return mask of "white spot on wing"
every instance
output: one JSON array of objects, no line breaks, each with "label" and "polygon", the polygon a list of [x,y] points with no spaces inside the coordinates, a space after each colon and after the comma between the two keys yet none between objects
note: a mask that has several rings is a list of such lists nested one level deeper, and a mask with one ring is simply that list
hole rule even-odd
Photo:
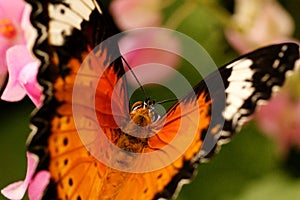
[{"label": "white spot on wing", "polygon": [[71,25],[56,21],[50,21],[49,24],[49,43],[56,46],[60,46],[64,44],[64,37],[68,35],[71,35],[73,27],[72,29]]},{"label": "white spot on wing", "polygon": [[[95,9],[95,5],[93,0],[83,0],[84,3],[88,6],[89,6],[90,9],[93,10]],[[71,1],[73,0],[69,0]]]},{"label": "white spot on wing", "polygon": [[229,137],[233,134],[231,132],[222,130],[221,133],[222,136],[227,137]]},{"label": "white spot on wing", "polygon": [[268,103],[267,101],[263,99],[259,99],[257,102],[257,104],[258,106],[265,105]]},{"label": "white spot on wing", "polygon": [[293,75],[294,73],[295,72],[290,70],[286,72],[285,77],[287,78]]},{"label": "white spot on wing", "polygon": [[286,66],[285,65],[281,65],[278,69],[278,70],[280,73],[284,73],[285,69],[286,71]]},{"label": "white spot on wing", "polygon": [[261,94],[259,93],[254,94],[251,98],[252,103],[253,102],[257,102],[261,97]]},{"label": "white spot on wing", "polygon": [[280,60],[278,59],[276,59],[273,64],[272,66],[274,69],[278,68],[279,64],[280,64]]},{"label": "white spot on wing", "polygon": [[69,6],[71,9],[72,10],[80,15],[83,19],[88,20],[90,15],[92,11],[92,7],[91,9],[87,4],[84,3],[80,0],[66,0],[63,2],[65,2],[70,5]]},{"label": "white spot on wing", "polygon": [[49,4],[48,9],[50,19],[49,26],[49,40],[51,44],[58,46],[64,45],[65,36],[71,35],[74,28],[81,30],[81,23],[85,20],[89,20],[90,15],[95,8],[100,9],[100,13],[101,10],[98,4],[93,0],[63,0],[68,6],[63,5],[65,4]]},{"label": "white spot on wing", "polygon": [[232,67],[236,68],[235,70],[246,68],[250,68],[248,67],[253,64],[252,60],[245,58],[238,60],[232,63],[225,67],[228,68],[232,68]]},{"label": "white spot on wing", "polygon": [[287,50],[289,48],[287,47],[289,46],[285,45],[283,47],[282,45],[281,51],[283,51],[283,52]]},{"label": "white spot on wing", "polygon": [[278,54],[279,58],[281,58],[285,55],[283,54],[285,53],[281,52]]},{"label": "white spot on wing", "polygon": [[53,22],[53,19],[59,21],[66,23],[71,25],[79,30],[81,29],[81,24],[83,20],[80,16],[75,13],[70,9],[64,5],[61,4],[57,5],[49,4],[48,10],[49,12],[49,16],[52,20]]},{"label": "white spot on wing", "polygon": [[99,13],[102,14],[102,11],[99,4],[95,1],[97,0],[93,0],[94,4],[96,7]]},{"label": "white spot on wing", "polygon": [[220,146],[221,146],[230,142],[230,139],[228,138],[224,139],[222,139],[218,140],[217,144]]},{"label": "white spot on wing", "polygon": [[279,91],[280,89],[280,87],[276,85],[275,84],[272,88],[272,92],[274,93]]},{"label": "white spot on wing", "polygon": [[262,78],[261,80],[262,82],[266,82],[270,77],[270,75],[269,74],[265,74]]},{"label": "white spot on wing", "polygon": [[248,96],[248,97],[252,95],[254,91],[254,89],[251,82],[246,82],[247,81],[243,82],[231,82],[229,87],[225,90],[227,94],[228,93],[235,94],[235,96],[243,97]]},{"label": "white spot on wing", "polygon": [[[227,105],[223,113],[224,118],[227,120],[234,120],[237,122],[238,118],[242,115],[239,112],[246,99],[247,99],[253,94],[255,90],[252,86],[252,82],[251,82],[254,71],[250,68],[253,63],[254,62],[250,59],[246,59],[246,58],[237,61],[226,67],[228,68],[232,67],[232,72],[228,80],[229,81],[229,85],[226,89],[225,91],[227,95],[227,97],[226,101]],[[244,69],[246,70],[239,70],[240,68]],[[234,116],[237,115],[236,117]]]},{"label": "white spot on wing", "polygon": [[254,72],[249,68],[248,68],[244,70],[238,70],[236,69],[232,71],[231,75],[228,80],[229,81],[238,81],[251,80]]}]

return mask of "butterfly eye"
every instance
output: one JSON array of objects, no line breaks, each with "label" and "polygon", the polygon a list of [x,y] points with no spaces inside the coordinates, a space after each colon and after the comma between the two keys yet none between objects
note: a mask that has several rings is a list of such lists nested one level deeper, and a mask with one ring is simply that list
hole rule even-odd
[{"label": "butterfly eye", "polygon": [[144,103],[141,101],[137,101],[139,102],[135,102],[132,106],[131,110],[134,111],[138,109],[143,107]]},{"label": "butterfly eye", "polygon": [[152,123],[154,123],[158,121],[161,117],[159,113],[154,109],[154,108],[150,110],[150,114]]}]

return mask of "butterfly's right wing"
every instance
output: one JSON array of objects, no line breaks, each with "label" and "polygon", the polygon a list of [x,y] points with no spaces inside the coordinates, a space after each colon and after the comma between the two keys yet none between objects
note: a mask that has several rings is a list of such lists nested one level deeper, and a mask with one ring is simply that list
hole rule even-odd
[{"label": "butterfly's right wing", "polygon": [[[193,91],[183,98],[169,110],[166,116],[164,127],[149,139],[149,152],[154,150],[163,151],[168,159],[176,159],[173,163],[160,170],[144,175],[149,176],[158,177],[156,181],[157,190],[154,198],[171,198],[177,189],[192,178],[195,169],[199,162],[203,161],[213,156],[220,145],[227,142],[253,114],[257,106],[262,102],[270,99],[274,91],[283,85],[287,75],[295,68],[296,63],[299,64],[299,45],[292,43],[284,43],[265,47],[245,55],[222,67],[217,71],[207,77],[195,87]],[[170,145],[170,152],[166,151],[162,148]],[[150,188],[144,188],[145,192]]]}]

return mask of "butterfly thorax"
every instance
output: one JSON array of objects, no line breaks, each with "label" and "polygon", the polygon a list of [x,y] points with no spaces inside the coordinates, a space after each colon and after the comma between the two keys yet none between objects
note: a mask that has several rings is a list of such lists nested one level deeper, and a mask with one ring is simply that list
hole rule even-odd
[{"label": "butterfly thorax", "polygon": [[151,123],[152,119],[151,105],[150,105],[145,102],[143,102],[139,101],[139,102],[134,103],[132,107],[132,112],[131,110],[130,115],[132,122],[133,122],[137,125],[143,127],[147,126]]},{"label": "butterfly thorax", "polygon": [[151,127],[150,125],[153,121],[155,117],[154,110],[151,104],[144,102],[136,102],[132,107],[132,109],[130,113],[130,119],[122,129],[122,134],[118,136],[117,140],[116,145],[120,148],[127,151],[137,153],[142,153],[143,149],[147,146],[149,133],[151,133]]},{"label": "butterfly thorax", "polygon": [[147,138],[148,135],[150,130],[151,129],[150,124],[155,121],[156,115],[154,111],[154,109],[152,105],[145,102],[141,102],[139,101],[134,104],[130,113],[130,119],[123,129],[123,131],[131,135],[134,135],[141,138]]}]

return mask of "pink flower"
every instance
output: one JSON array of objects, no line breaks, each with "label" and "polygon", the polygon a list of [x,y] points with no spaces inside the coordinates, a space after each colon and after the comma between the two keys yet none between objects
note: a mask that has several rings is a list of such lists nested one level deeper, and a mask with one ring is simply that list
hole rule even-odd
[{"label": "pink flower", "polygon": [[19,0],[12,0],[8,1],[4,0],[0,0],[0,74],[5,74],[7,71],[6,59],[5,58],[6,54],[6,50],[13,46],[17,44],[22,44],[26,45],[29,39],[32,44],[32,38],[36,34],[32,32],[34,30],[30,24],[29,20],[29,16],[31,8],[30,6],[25,4],[25,1]]},{"label": "pink flower", "polygon": [[13,0],[8,3],[8,2],[4,0],[0,0],[0,87],[1,89],[5,81],[7,69],[6,61],[5,58],[6,50],[10,47],[16,43],[23,43],[23,39],[21,33],[20,27],[16,26],[16,25],[20,24],[23,10],[24,10],[25,2],[20,0]]},{"label": "pink flower", "polygon": [[[147,28],[143,29],[139,29],[131,32],[121,39],[119,43],[121,53],[128,63],[131,68],[139,68],[141,69],[135,72],[138,79],[142,82],[149,82],[154,81],[158,83],[168,79],[168,77],[172,76],[174,72],[171,68],[176,68],[180,58],[180,57],[174,53],[180,54],[180,42],[171,32],[165,31],[168,29],[154,28]],[[133,84],[137,84],[136,80],[129,73],[128,81]],[[126,64],[124,62],[125,69],[129,70],[128,69]],[[168,66],[170,68],[165,68],[164,66]]]},{"label": "pink flower", "polygon": [[117,25],[120,29],[125,30],[136,28],[154,26],[159,26],[162,19],[161,12],[160,13],[161,5],[161,0],[142,0],[144,1],[138,0],[113,0],[110,6],[110,10],[113,17]]},{"label": "pink flower", "polygon": [[225,34],[228,41],[235,49],[241,53],[245,53],[253,49],[273,43],[276,43],[288,41],[297,41],[291,38],[294,31],[294,22],[292,18],[287,11],[286,12],[277,1],[273,0],[262,1],[258,1],[236,0],[235,12],[232,18],[232,26],[226,30]]},{"label": "pink flower", "polygon": [[7,52],[7,59],[9,75],[9,79],[6,87],[1,97],[1,99],[8,101],[18,101],[22,99],[27,94],[33,102],[37,107],[41,106],[41,102],[42,90],[38,83],[36,79],[38,71],[39,63],[38,61],[34,59],[29,51],[26,46],[22,45],[17,45],[10,48]]},{"label": "pink flower", "polygon": [[9,73],[9,80],[4,92],[0,98],[7,101],[20,101],[27,93],[37,107],[41,105],[41,89],[37,83],[36,78],[38,67],[38,62],[33,59],[28,49],[31,49],[34,43],[36,36],[36,32],[30,22],[30,18],[31,6],[20,0],[13,0],[9,1],[0,0],[0,88],[5,79],[8,69]]},{"label": "pink flower", "polygon": [[279,149],[282,154],[286,154],[290,148],[294,146],[300,149],[300,79],[299,73],[294,76],[290,78],[284,88],[273,98],[271,100],[267,105],[261,106],[256,115],[257,122],[262,131],[275,140],[278,145]]},{"label": "pink flower", "polygon": [[50,175],[49,172],[44,170],[40,171],[36,174],[35,175],[35,171],[39,161],[38,157],[34,154],[27,152],[27,168],[26,177],[24,181],[19,181],[11,184],[1,190],[1,193],[6,197],[10,199],[19,200],[17,199],[22,199],[28,187],[28,195],[30,200],[40,200],[46,187],[49,183],[50,179]]}]

